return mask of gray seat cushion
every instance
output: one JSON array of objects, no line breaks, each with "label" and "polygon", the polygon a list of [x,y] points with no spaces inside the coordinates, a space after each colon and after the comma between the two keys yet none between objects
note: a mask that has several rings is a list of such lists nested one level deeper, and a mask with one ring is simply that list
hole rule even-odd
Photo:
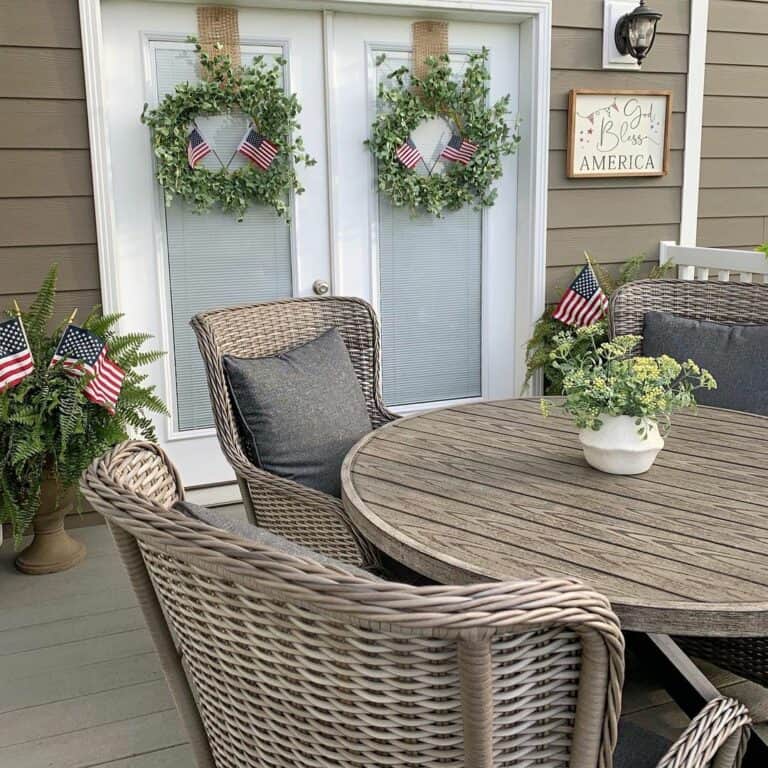
[{"label": "gray seat cushion", "polygon": [[617,745],[614,754],[614,768],[655,768],[671,746],[671,742],[664,738],[633,723],[621,718],[619,724]]},{"label": "gray seat cushion", "polygon": [[223,357],[224,369],[247,454],[252,461],[265,470],[334,496],[340,497],[340,469],[345,455],[354,444],[372,429],[363,394],[344,342],[336,329],[331,329],[312,341],[272,357],[254,358]]},{"label": "gray seat cushion", "polygon": [[668,355],[679,361],[691,360],[710,371],[718,383],[717,390],[697,390],[696,399],[701,404],[768,415],[768,325],[730,324],[695,320],[666,313],[653,311],[646,313],[644,318],[643,353],[649,356]]},{"label": "gray seat cushion", "polygon": [[353,575],[359,576],[370,579],[377,579],[373,574],[361,568],[343,562],[305,547],[246,521],[236,519],[229,515],[186,501],[180,501],[173,504],[173,509],[189,517],[203,522],[215,528],[237,535],[244,539],[258,543],[289,555],[313,561],[325,565],[339,568]]}]

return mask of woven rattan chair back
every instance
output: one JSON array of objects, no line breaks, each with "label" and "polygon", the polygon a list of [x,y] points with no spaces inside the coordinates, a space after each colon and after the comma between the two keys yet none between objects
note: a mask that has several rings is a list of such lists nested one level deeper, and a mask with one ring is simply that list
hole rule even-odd
[{"label": "woven rattan chair back", "polygon": [[[627,284],[616,291],[610,300],[609,321],[612,335],[632,334],[643,335],[644,314],[649,311],[662,311],[693,319],[729,323],[768,324],[768,285],[707,281],[667,280],[644,280]],[[768,638],[731,638],[681,637],[676,640],[689,654],[706,659],[730,671],[764,685],[768,685]]]},{"label": "woven rattan chair back", "polygon": [[768,323],[768,285],[707,281],[670,280],[643,280],[629,283],[619,288],[610,299],[609,320],[612,335],[636,334],[642,336],[645,313],[649,311],[661,311],[692,319],[731,323]]},{"label": "woven rattan chair back", "polygon": [[335,327],[344,340],[366,400],[369,415],[374,429],[395,418],[383,405],[380,390],[380,351],[378,322],[371,306],[360,299],[336,297],[285,300],[216,310],[199,314],[191,320],[205,365],[217,434],[224,454],[236,473],[250,520],[312,548],[354,564],[368,566],[378,564],[378,554],[352,527],[339,500],[260,470],[247,457],[242,445],[224,374],[223,356],[254,357],[271,356],[308,341]]},{"label": "woven rattan chair back", "polygon": [[179,479],[158,447],[136,442],[123,444],[90,466],[81,485],[92,506],[107,518],[158,646],[166,675],[201,766],[221,768],[336,768],[398,766],[405,768],[609,768],[615,739],[623,675],[623,638],[606,598],[566,578],[456,586],[415,587],[361,576],[279,552],[209,527],[167,507],[182,492],[168,493],[168,478]]}]

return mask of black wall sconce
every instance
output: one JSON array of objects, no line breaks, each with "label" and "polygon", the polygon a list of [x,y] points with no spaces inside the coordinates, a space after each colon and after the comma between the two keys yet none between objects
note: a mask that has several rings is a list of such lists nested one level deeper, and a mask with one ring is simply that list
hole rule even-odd
[{"label": "black wall sconce", "polygon": [[614,31],[615,45],[620,54],[632,56],[641,66],[643,61],[651,50],[656,39],[656,27],[663,14],[646,7],[646,0],[640,0],[640,4],[635,9],[621,17],[617,23]]}]

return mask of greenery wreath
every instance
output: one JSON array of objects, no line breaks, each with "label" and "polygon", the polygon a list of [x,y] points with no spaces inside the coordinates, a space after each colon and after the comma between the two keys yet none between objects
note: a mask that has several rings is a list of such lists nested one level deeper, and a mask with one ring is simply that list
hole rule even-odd
[{"label": "greenery wreath", "polygon": [[[423,209],[440,217],[444,209],[455,210],[469,203],[478,209],[493,205],[497,192],[493,185],[502,174],[502,157],[514,153],[519,143],[518,124],[511,130],[506,118],[510,99],[509,94],[490,106],[487,102],[490,76],[487,66],[488,50],[484,48],[481,52],[471,54],[460,83],[453,77],[448,55],[427,58],[428,71],[423,79],[411,76],[406,84],[409,67],[401,67],[386,77],[395,85],[382,82],[378,90],[380,113],[372,125],[370,138],[366,142],[377,161],[378,188],[387,194],[396,206],[409,206],[414,214]],[[419,174],[398,159],[399,151],[408,142],[411,133],[422,121],[436,117],[447,118],[456,137],[471,143],[474,153],[466,163],[454,162],[442,173]],[[382,54],[375,62],[379,65],[386,59]]]},{"label": "greenery wreath", "polygon": [[[304,192],[295,171],[295,163],[313,165],[316,161],[306,153],[301,137],[296,133],[300,126],[296,118],[302,109],[295,94],[286,94],[281,84],[281,72],[286,60],[278,58],[273,66],[267,66],[262,57],[256,57],[251,66],[234,66],[228,56],[218,53],[212,56],[205,53],[194,37],[189,39],[194,42],[205,77],[198,83],[181,83],[152,110],[146,103],[140,119],[152,130],[152,146],[156,160],[156,178],[164,190],[166,206],[177,195],[202,213],[218,203],[225,212],[235,212],[240,221],[250,204],[256,202],[271,206],[281,215],[287,216],[290,191]],[[263,170],[253,164],[231,171],[224,167],[214,171],[200,166],[192,167],[188,154],[190,130],[198,116],[225,114],[238,110],[249,118],[259,136],[267,139],[278,150],[267,169]]]}]

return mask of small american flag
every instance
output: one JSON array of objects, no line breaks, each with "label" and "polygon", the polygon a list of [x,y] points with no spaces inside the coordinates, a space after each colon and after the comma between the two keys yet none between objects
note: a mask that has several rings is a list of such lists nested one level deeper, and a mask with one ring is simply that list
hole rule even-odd
[{"label": "small american flag", "polygon": [[278,147],[256,131],[254,127],[250,127],[236,150],[248,158],[260,168],[263,170],[269,169],[278,152]]},{"label": "small american flag", "polygon": [[108,357],[106,343],[97,336],[82,328],[74,325],[68,325],[57,347],[51,362],[51,366],[61,363],[67,374],[72,377],[91,376],[83,391],[91,402],[105,407],[112,415],[122,387],[125,372]]},{"label": "small american flag", "polygon": [[477,145],[461,137],[457,134],[453,134],[449,142],[440,154],[440,158],[460,163],[466,166],[470,161],[478,149]]},{"label": "small american flag", "polygon": [[0,392],[15,386],[34,371],[34,363],[22,322],[20,317],[15,317],[0,323]]},{"label": "small american flag", "polygon": [[196,126],[191,129],[188,135],[187,154],[189,166],[194,169],[202,160],[206,156],[212,151],[211,148]]},{"label": "small american flag", "polygon": [[553,314],[554,318],[566,324],[573,326],[585,326],[590,325],[604,316],[608,307],[608,300],[601,287],[592,269],[591,264],[587,264],[582,270],[562,297]]},{"label": "small american flag", "polygon": [[396,157],[407,169],[411,170],[422,160],[422,156],[409,137],[403,144],[398,147],[395,153]]}]

